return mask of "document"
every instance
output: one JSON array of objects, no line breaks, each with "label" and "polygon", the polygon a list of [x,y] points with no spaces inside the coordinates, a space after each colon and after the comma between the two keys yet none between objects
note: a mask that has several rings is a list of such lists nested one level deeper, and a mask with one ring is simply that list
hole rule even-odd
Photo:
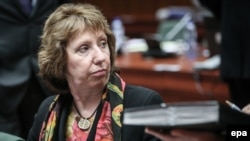
[{"label": "document", "polygon": [[144,126],[155,128],[163,128],[167,129],[176,128],[185,128],[197,130],[220,130],[225,128],[227,124],[250,124],[250,116],[238,111],[232,109],[228,106],[222,105],[216,101],[194,101],[190,102],[185,102],[163,103],[159,105],[155,105],[143,107],[128,108],[124,110],[124,117],[123,122],[125,125]]}]

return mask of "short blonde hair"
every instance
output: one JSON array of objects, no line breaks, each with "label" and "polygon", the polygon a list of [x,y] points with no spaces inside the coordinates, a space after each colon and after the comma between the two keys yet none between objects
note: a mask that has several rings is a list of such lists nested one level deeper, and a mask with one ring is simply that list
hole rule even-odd
[{"label": "short blonde hair", "polygon": [[68,4],[64,4],[60,6],[50,15],[46,21],[41,38],[41,46],[38,55],[38,62],[40,69],[39,74],[50,88],[54,91],[58,93],[68,93],[69,89],[68,84],[66,78],[66,52],[65,48],[68,42],[71,38],[79,33],[84,31],[85,29],[89,29],[95,31],[104,31],[107,37],[110,54],[111,68],[111,73],[114,69],[115,53],[115,38],[108,24],[107,20],[99,9],[93,5],[89,4],[76,3],[70,3]]}]

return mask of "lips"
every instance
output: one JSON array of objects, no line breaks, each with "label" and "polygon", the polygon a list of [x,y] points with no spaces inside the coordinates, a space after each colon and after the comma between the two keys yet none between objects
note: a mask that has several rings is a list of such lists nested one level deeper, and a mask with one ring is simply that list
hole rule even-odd
[{"label": "lips", "polygon": [[94,71],[92,74],[92,75],[97,76],[101,76],[106,75],[107,70],[105,69],[99,69],[101,70]]}]

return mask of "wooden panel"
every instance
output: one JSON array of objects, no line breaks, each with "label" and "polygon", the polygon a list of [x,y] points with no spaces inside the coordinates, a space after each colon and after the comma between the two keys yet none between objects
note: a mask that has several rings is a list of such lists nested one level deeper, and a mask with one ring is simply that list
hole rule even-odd
[{"label": "wooden panel", "polygon": [[134,38],[132,37],[138,38],[143,37],[144,34],[151,33],[155,33],[158,25],[158,21],[156,21],[155,16],[156,10],[163,7],[174,6],[190,6],[190,0],[107,0],[103,1],[97,0],[73,0],[76,2],[87,2],[95,5],[102,9],[104,14],[107,18],[110,23],[114,17],[119,16],[123,18],[125,26],[126,34],[127,37]]},{"label": "wooden panel", "polygon": [[111,18],[118,15],[128,14],[137,15],[141,15],[154,14],[157,9],[162,7],[173,6],[182,6],[191,5],[190,2],[190,0],[107,0],[103,1],[97,0],[73,0],[76,2],[85,2],[93,4],[99,7],[104,10],[104,13],[110,18]]},{"label": "wooden panel", "polygon": [[[143,58],[141,54],[137,53],[127,54],[129,55],[118,56],[116,64],[121,70],[121,75],[127,83],[144,86],[155,90],[159,92],[166,102],[180,101],[203,100],[217,100],[222,103],[224,103],[226,99],[229,99],[229,95],[227,85],[223,83],[220,79],[218,70],[210,71],[203,71],[199,73],[200,77],[200,83],[193,77],[194,73],[191,66],[194,60],[189,60],[184,57],[169,58],[157,59],[149,59]],[[153,68],[155,64],[178,64],[181,66],[181,70],[176,72],[166,71],[159,72],[154,70]],[[201,92],[199,88],[203,88]]]}]

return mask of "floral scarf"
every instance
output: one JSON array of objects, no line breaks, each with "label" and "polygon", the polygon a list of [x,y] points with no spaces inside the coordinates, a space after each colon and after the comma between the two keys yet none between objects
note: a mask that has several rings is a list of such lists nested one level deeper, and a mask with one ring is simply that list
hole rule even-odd
[{"label": "floral scarf", "polygon": [[[52,141],[59,140],[59,139],[58,135],[63,136],[62,134],[59,134],[60,130],[65,133],[65,123],[61,122],[66,122],[67,116],[69,112],[69,108],[72,103],[72,97],[70,94],[62,95],[58,94],[51,103],[49,107],[49,110],[46,116],[45,116],[39,138],[39,141]],[[114,135],[114,141],[120,141],[121,139],[121,130],[122,126],[121,121],[121,114],[123,111],[123,95],[126,83],[120,78],[118,74],[110,74],[110,79],[107,85],[108,92],[107,93],[107,98],[111,105],[112,128]]]}]

